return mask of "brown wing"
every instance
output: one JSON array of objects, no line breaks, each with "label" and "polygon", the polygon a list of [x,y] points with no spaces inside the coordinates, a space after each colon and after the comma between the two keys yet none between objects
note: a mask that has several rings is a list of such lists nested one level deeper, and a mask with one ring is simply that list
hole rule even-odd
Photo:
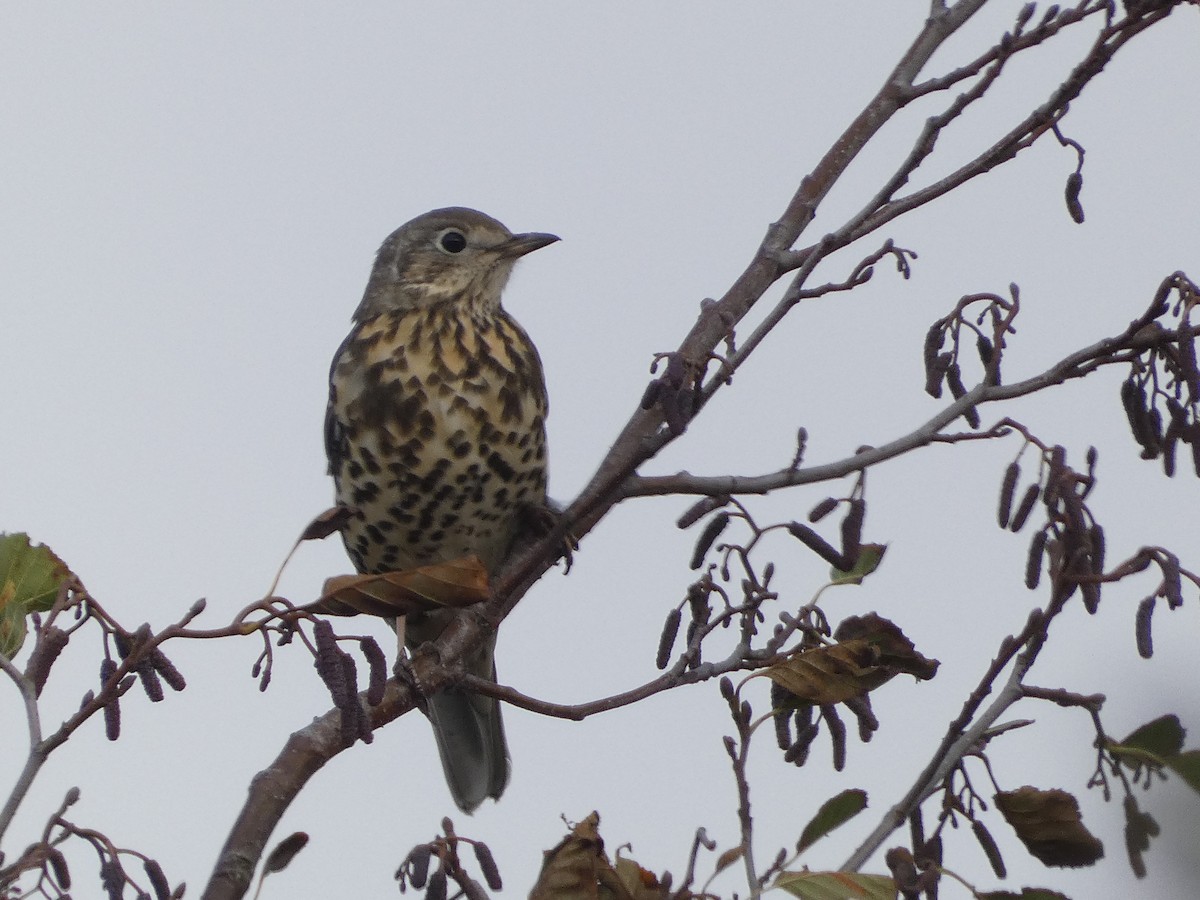
[{"label": "brown wing", "polygon": [[347,423],[342,422],[335,414],[336,390],[334,374],[344,352],[356,335],[353,329],[338,348],[331,361],[329,379],[329,392],[324,423],[324,440],[328,463],[328,474],[337,476],[347,457],[347,446],[346,435]]}]

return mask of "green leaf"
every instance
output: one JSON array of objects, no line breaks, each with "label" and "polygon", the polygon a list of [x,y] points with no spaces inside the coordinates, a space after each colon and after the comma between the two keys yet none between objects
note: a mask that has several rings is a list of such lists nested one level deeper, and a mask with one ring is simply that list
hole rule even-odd
[{"label": "green leaf", "polygon": [[21,612],[19,607],[5,601],[5,593],[0,590],[0,655],[11,660],[21,648],[25,639],[27,631],[24,616]]},{"label": "green leaf", "polygon": [[835,568],[831,568],[831,582],[836,585],[845,584],[859,584],[879,567],[888,545],[876,544],[863,544],[860,548],[859,554],[854,566],[849,570],[845,571]]},{"label": "green leaf", "polygon": [[1007,891],[984,892],[978,895],[981,900],[1071,900],[1067,896],[1058,892],[1043,888],[1033,888],[1025,887],[1020,894]]},{"label": "green leaf", "polygon": [[49,610],[56,599],[60,585],[72,575],[66,565],[45,545],[31,545],[28,535],[22,533],[0,534],[0,653],[11,659],[23,644],[26,633],[25,617],[31,612]]},{"label": "green leaf", "polygon": [[1167,767],[1181,777],[1193,790],[1200,792],[1200,750],[1190,750],[1178,754],[1166,760]]},{"label": "green leaf", "polygon": [[1138,728],[1119,743],[1120,747],[1144,751],[1158,757],[1168,757],[1179,753],[1182,749],[1186,733],[1177,716],[1168,714],[1144,724]]},{"label": "green leaf", "polygon": [[805,827],[797,844],[797,853],[801,853],[817,841],[861,812],[867,805],[867,793],[859,789],[847,789],[826,801]]},{"label": "green leaf", "polygon": [[776,879],[775,886],[803,900],[873,900],[895,900],[897,892],[893,879],[888,876],[841,872],[783,872]]}]

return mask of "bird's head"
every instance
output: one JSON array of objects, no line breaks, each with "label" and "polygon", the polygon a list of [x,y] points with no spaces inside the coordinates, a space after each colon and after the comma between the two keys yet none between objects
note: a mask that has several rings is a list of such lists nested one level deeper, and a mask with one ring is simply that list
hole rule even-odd
[{"label": "bird's head", "polygon": [[492,315],[499,307],[501,294],[517,258],[559,240],[556,235],[541,233],[512,234],[501,222],[474,209],[451,207],[430,211],[401,226],[386,239],[379,250],[364,297],[353,318],[360,322],[386,311],[425,309],[445,304],[460,306],[473,313]]}]

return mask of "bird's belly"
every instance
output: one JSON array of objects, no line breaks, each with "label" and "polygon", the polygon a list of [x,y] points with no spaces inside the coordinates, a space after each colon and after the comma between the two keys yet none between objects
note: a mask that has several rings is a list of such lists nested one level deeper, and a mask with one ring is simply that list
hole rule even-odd
[{"label": "bird's belly", "polygon": [[532,410],[518,421],[503,422],[492,411],[500,406],[500,396],[477,383],[456,390],[442,389],[425,398],[422,408],[430,414],[409,428],[396,421],[356,424],[351,397],[347,420],[350,424],[347,458],[337,476],[337,501],[361,512],[342,529],[346,545],[360,572],[385,572],[438,563],[475,553],[489,570],[497,566],[515,538],[523,507],[544,502],[546,487],[544,428],[540,411]]}]

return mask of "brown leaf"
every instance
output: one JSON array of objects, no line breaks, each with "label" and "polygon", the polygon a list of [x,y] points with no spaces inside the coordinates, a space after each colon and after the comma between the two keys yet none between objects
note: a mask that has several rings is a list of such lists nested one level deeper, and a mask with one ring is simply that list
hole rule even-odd
[{"label": "brown leaf", "polygon": [[447,562],[413,569],[376,575],[350,575],[334,576],[325,582],[322,597],[307,607],[313,611],[333,615],[347,616],[361,613],[379,616],[397,616],[444,607],[460,608],[489,599],[488,573],[480,560],[472,555]]},{"label": "brown leaf", "polygon": [[299,537],[299,541],[321,540],[341,531],[342,527],[358,513],[353,507],[339,505],[325,510],[309,522]]},{"label": "brown leaf", "polygon": [[768,668],[761,673],[801,700],[820,705],[841,703],[863,695],[887,682],[898,674],[907,673],[926,680],[934,676],[939,663],[921,656],[897,626],[877,614],[861,617],[851,617],[842,622],[835,633],[839,640],[837,644],[806,651]]},{"label": "brown leaf", "polygon": [[639,865],[634,859],[618,856],[614,869],[615,875],[620,884],[633,900],[658,900],[666,896],[662,885],[655,874]]},{"label": "brown leaf", "polygon": [[667,889],[654,874],[629,858],[618,857],[615,868],[605,853],[603,841],[598,832],[599,814],[594,812],[574,827],[573,832],[554,848],[547,852],[537,882],[529,896],[529,900],[664,900]]},{"label": "brown leaf", "polygon": [[1048,866],[1063,867],[1079,867],[1091,865],[1104,856],[1103,843],[1089,832],[1083,824],[1076,798],[1068,792],[1057,789],[1045,791],[1029,786],[1024,786],[1014,791],[1000,792],[995,797],[996,805],[1032,855]]},{"label": "brown leaf", "polygon": [[580,900],[597,900],[601,897],[599,881],[602,872],[613,873],[604,850],[604,844],[598,832],[599,813],[594,812],[576,825],[570,834],[554,848],[546,852],[542,868],[537,881],[530,895],[530,900],[567,900],[574,897]]},{"label": "brown leaf", "polygon": [[851,641],[806,651],[768,668],[761,673],[796,697],[818,705],[835,704],[860,696],[890,678],[875,663],[877,659],[865,641]]},{"label": "brown leaf", "polygon": [[915,650],[915,646],[893,622],[874,613],[863,616],[852,616],[842,621],[834,632],[834,637],[840,641],[859,639],[867,642],[877,651],[881,665],[894,669],[899,673],[909,674],[920,680],[929,680],[935,676],[940,664],[937,660],[927,658]]}]

